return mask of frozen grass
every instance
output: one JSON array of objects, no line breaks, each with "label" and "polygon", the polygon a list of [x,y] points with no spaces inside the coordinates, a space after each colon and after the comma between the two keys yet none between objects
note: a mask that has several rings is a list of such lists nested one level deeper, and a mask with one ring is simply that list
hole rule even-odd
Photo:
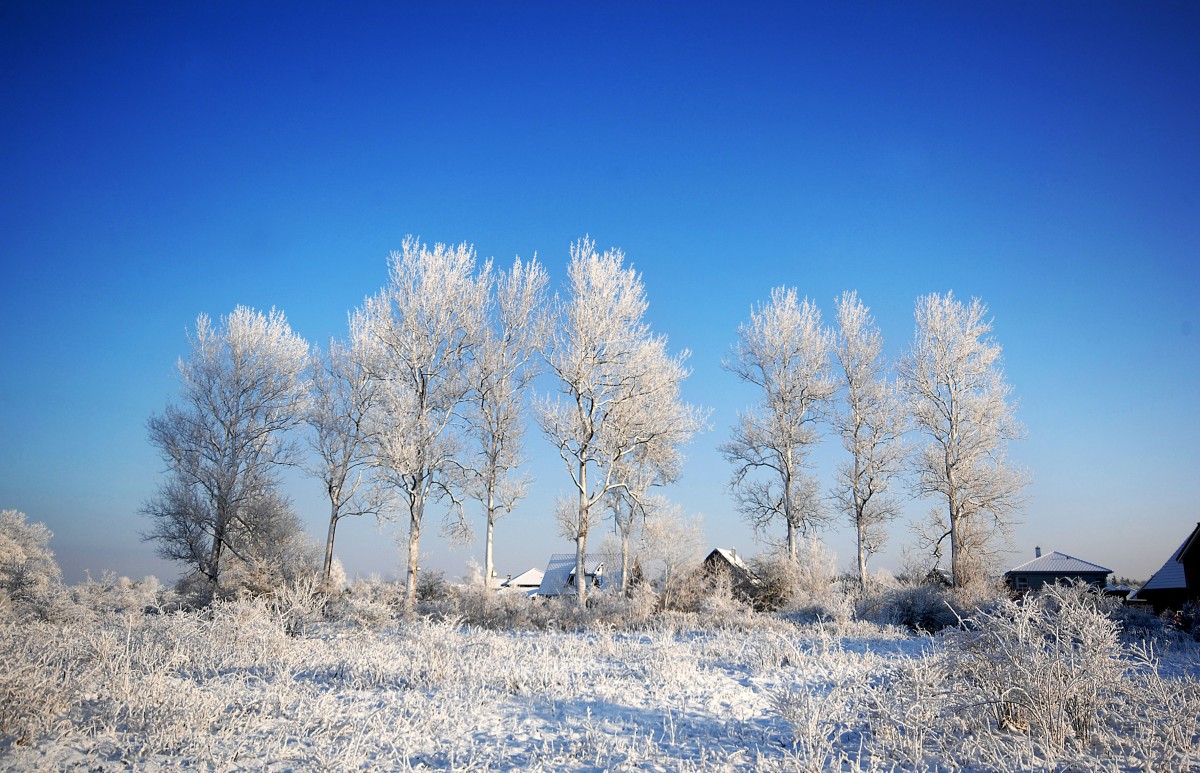
[{"label": "frozen grass", "polygon": [[[497,609],[475,610],[493,626],[465,625],[461,619],[397,621],[378,593],[345,601],[335,620],[321,619],[303,591],[271,603],[262,599],[219,603],[208,610],[152,615],[111,604],[105,612],[55,621],[4,620],[0,629],[0,769],[200,769],[711,770],[1182,770],[1199,766],[1200,705],[1194,645],[1178,643],[1158,658],[1114,639],[1097,619],[1068,617],[1055,647],[1047,648],[1042,622],[1002,606],[987,613],[993,640],[974,638],[983,628],[932,637],[850,620],[804,624],[724,607],[697,614],[649,613],[644,604],[612,605],[604,615],[566,615],[555,625],[546,609],[526,609],[513,599],[498,602],[522,623],[517,630],[501,627]],[[1086,700],[1086,722],[1039,725],[1038,713],[999,712],[995,694],[1005,695],[1003,652],[1037,654],[1024,658],[1056,675],[1059,693]],[[1082,658],[1068,629],[1082,629],[1101,653]]]}]

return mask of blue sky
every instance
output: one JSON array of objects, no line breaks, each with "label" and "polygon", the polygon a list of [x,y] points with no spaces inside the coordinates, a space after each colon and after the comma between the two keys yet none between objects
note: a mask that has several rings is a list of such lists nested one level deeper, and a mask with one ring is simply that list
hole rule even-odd
[{"label": "blue sky", "polygon": [[[988,302],[1028,437],[1010,451],[1034,476],[1013,563],[1032,556],[1033,545],[1069,553],[1136,577],[1147,577],[1200,519],[1200,407],[1200,268],[1200,6],[1190,3],[799,3],[750,12],[739,5],[589,3],[377,4],[336,11],[308,3],[13,3],[0,6],[0,247],[5,280],[0,331],[0,504],[49,525],[68,580],[109,569],[130,576],[174,574],[139,537],[139,505],[152,494],[164,467],[146,440],[145,421],[176,395],[175,366],[197,314],[224,315],[240,304],[284,310],[296,331],[317,343],[345,334],[347,313],[386,281],[386,256],[410,232],[429,242],[469,242],[501,263],[537,254],[561,285],[570,242],[584,234],[625,251],[646,282],[652,326],[692,353],[687,399],[712,408],[712,429],[690,446],[688,470],[670,495],[704,520],[709,543],[758,552],[723,487],[730,470],[714,450],[753,395],[718,367],[751,307],[778,285],[795,286],[830,314],[836,294],[854,288],[874,311],[892,355],[912,338],[912,303],[922,293],[951,291]],[[568,479],[545,442],[532,432],[528,441],[536,492],[497,531],[498,568],[517,573],[570,546],[555,536],[550,506]],[[396,573],[398,552],[370,522],[349,522],[340,531],[338,553],[351,573]],[[315,482],[289,477],[288,488],[313,535],[323,534],[321,494]],[[429,565],[456,576],[479,551],[425,539]],[[829,438],[816,455],[817,474],[829,484],[839,447]],[[877,565],[896,567],[909,536],[901,523]],[[845,565],[851,557],[849,530],[826,535]],[[908,503],[913,518],[933,503]]]}]

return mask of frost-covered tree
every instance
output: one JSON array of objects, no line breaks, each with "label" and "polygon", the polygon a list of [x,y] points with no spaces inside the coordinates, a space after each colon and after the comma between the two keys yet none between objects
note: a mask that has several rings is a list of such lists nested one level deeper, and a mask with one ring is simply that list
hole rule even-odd
[{"label": "frost-covered tree", "polygon": [[277,490],[268,489],[247,507],[252,516],[237,524],[237,541],[240,547],[239,560],[228,564],[222,582],[228,586],[245,589],[257,594],[264,594],[289,586],[294,586],[300,580],[316,577],[321,568],[320,547],[305,531],[290,501]]},{"label": "frost-covered tree", "polygon": [[351,347],[332,341],[327,354],[313,370],[312,397],[306,419],[311,429],[309,439],[315,458],[306,465],[308,473],[321,481],[330,503],[330,512],[323,564],[323,579],[328,584],[332,566],[335,535],[339,522],[346,517],[380,514],[385,504],[382,488],[376,485],[371,473],[376,461],[376,451],[369,420],[370,412],[377,398],[378,382],[370,377],[360,358]]},{"label": "frost-covered tree", "polygon": [[498,272],[490,295],[488,323],[484,328],[473,359],[472,378],[473,393],[465,414],[468,434],[473,438],[475,450],[472,459],[466,462],[469,494],[482,503],[486,522],[484,578],[490,584],[495,574],[493,543],[496,520],[510,512],[526,494],[528,479],[514,476],[514,471],[524,462],[522,449],[525,425],[525,397],[537,372],[536,361],[545,333],[544,317],[548,279],[547,272],[535,258],[526,263],[517,258],[510,270]]},{"label": "frost-covered tree", "polygon": [[833,499],[855,529],[857,544],[857,569],[860,588],[866,591],[868,556],[880,549],[886,537],[884,526],[900,514],[899,504],[886,493],[900,470],[906,451],[901,439],[906,429],[906,417],[894,387],[886,381],[882,359],[882,338],[867,308],[852,291],[842,294],[837,303],[837,332],[834,351],[840,370],[844,401],[840,411],[833,412],[833,423],[850,458],[838,466],[838,482],[833,491]]},{"label": "frost-covered tree", "polygon": [[679,388],[687,373],[684,363],[688,354],[668,355],[666,337],[653,335],[644,319],[647,303],[641,278],[632,268],[624,267],[624,254],[615,249],[597,255],[594,243],[586,237],[571,246],[567,298],[556,302],[554,331],[546,353],[547,365],[558,381],[559,396],[538,401],[537,420],[545,436],[555,445],[566,465],[576,495],[576,506],[559,516],[565,534],[576,543],[576,590],[579,605],[586,604],[585,561],[588,535],[602,500],[613,490],[630,490],[628,461],[641,452],[639,463],[657,471],[668,481],[676,450],[704,426],[701,412],[680,400]]},{"label": "frost-covered tree", "polygon": [[828,519],[815,480],[803,472],[813,446],[819,441],[815,425],[825,415],[837,386],[829,371],[832,334],[822,326],[819,308],[807,299],[799,300],[794,289],[774,288],[769,302],[752,309],[749,322],[739,325],[739,341],[722,366],[762,392],[757,405],[740,413],[730,440],[719,448],[735,469],[730,484],[737,508],[761,536],[776,520],[785,523],[787,555],[796,562],[799,536]]},{"label": "frost-covered tree", "polygon": [[36,602],[44,599],[51,587],[61,583],[61,572],[49,544],[53,534],[44,524],[36,522],[30,523],[23,512],[7,509],[0,512],[0,592],[6,595],[9,600],[19,602]]},{"label": "frost-covered tree", "polygon": [[209,598],[220,586],[226,553],[246,561],[246,537],[256,532],[261,503],[275,488],[277,465],[295,461],[294,446],[284,433],[302,422],[307,403],[308,344],[291,330],[283,314],[274,310],[266,314],[239,306],[216,326],[203,314],[197,318],[195,333],[189,337],[191,354],[177,363],[181,382],[180,405],[169,405],[162,415],[152,416],[148,423],[150,442],[158,448],[169,469],[169,479],[142,509],[153,523],[145,538],[157,542],[159,556],[184,563],[198,576]]},{"label": "frost-covered tree", "polygon": [[1001,347],[993,340],[986,305],[977,297],[967,306],[949,293],[928,295],[918,299],[915,310],[915,335],[911,346],[897,363],[898,376],[915,426],[927,442],[914,457],[919,495],[944,497],[944,509],[934,511],[937,544],[950,539],[952,580],[959,587],[972,578],[966,568],[977,561],[987,539],[1006,532],[1021,504],[1026,477],[1006,461],[1007,443],[1024,433],[1016,419],[1001,365]]},{"label": "frost-covered tree", "polygon": [[365,368],[378,387],[378,398],[370,418],[377,445],[379,474],[398,495],[408,515],[406,592],[405,603],[410,612],[415,606],[419,565],[419,541],[428,504],[446,501],[460,524],[462,516],[459,415],[472,393],[471,361],[485,327],[490,263],[477,276],[475,250],[464,243],[454,247],[438,243],[431,249],[411,236],[405,238],[401,251],[391,253],[388,285],[367,300],[351,319],[353,345],[362,355]]},{"label": "frost-covered tree", "polygon": [[702,519],[699,515],[685,516],[679,504],[663,504],[644,525],[638,539],[638,551],[643,569],[656,584],[661,595],[661,606],[666,609],[676,608],[679,599],[690,591],[695,592],[698,586],[695,577],[704,555],[705,545]]}]

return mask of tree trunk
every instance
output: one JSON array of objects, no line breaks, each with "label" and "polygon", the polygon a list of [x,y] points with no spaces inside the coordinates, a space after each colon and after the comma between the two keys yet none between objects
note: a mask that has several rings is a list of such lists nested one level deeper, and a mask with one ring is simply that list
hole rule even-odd
[{"label": "tree trunk", "polygon": [[219,570],[224,544],[224,539],[227,527],[227,519],[222,510],[218,509],[214,532],[212,548],[210,554],[209,568],[207,573],[208,585],[208,596],[207,601],[211,601],[216,598],[219,581]]},{"label": "tree trunk", "polygon": [[331,513],[326,543],[323,570],[323,584],[328,585],[330,578],[336,527],[339,513],[337,504],[331,504]]},{"label": "tree trunk", "polygon": [[493,509],[489,508],[487,523],[485,553],[485,566],[484,579],[486,588],[492,588],[493,579],[495,575],[493,551],[493,542],[495,518]]},{"label": "tree trunk", "polygon": [[421,512],[423,508],[423,501],[419,500],[414,503],[413,508],[410,512],[410,528],[408,550],[408,560],[405,601],[405,610],[410,614],[415,611],[416,603],[416,589],[418,569],[419,549],[419,541],[421,525]]},{"label": "tree trunk", "polygon": [[629,566],[629,529],[627,528],[621,531],[621,568],[620,589],[623,596],[628,593],[630,567]]},{"label": "tree trunk", "polygon": [[587,585],[586,568],[586,542],[590,516],[587,495],[587,469],[586,462],[581,462],[579,478],[579,517],[576,541],[577,546],[576,555],[576,571],[575,581],[578,607],[583,610],[586,606]]},{"label": "tree trunk", "polygon": [[857,521],[857,556],[860,593],[865,595],[867,590],[867,583],[866,552],[864,536],[865,538],[865,525],[860,511]]},{"label": "tree trunk", "polygon": [[783,476],[783,503],[785,519],[787,527],[787,549],[789,558],[793,565],[798,565],[797,541],[796,528],[793,516],[793,505],[791,493],[792,476],[789,467],[785,466]]}]

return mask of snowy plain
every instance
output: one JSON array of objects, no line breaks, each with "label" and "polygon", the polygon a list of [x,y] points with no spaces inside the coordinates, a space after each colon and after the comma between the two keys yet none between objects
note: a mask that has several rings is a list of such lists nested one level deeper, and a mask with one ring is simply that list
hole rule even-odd
[{"label": "snowy plain", "polygon": [[1127,690],[1107,696],[1097,710],[1102,720],[1089,737],[1056,744],[1032,734],[1001,728],[953,680],[942,637],[850,620],[805,620],[721,608],[708,614],[630,612],[516,630],[479,627],[460,618],[393,620],[368,603],[333,621],[257,599],[218,604],[206,611],[150,614],[118,610],[59,622],[6,620],[0,628],[1,768],[14,770],[673,770],[1200,770],[1197,649],[1188,642],[1156,654],[1157,672],[1131,657]]}]

